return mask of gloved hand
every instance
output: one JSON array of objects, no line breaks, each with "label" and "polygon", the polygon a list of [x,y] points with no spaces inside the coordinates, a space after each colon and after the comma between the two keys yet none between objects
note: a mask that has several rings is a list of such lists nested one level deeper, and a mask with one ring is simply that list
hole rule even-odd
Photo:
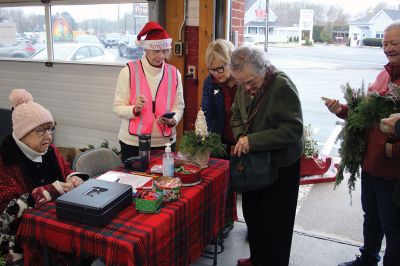
[{"label": "gloved hand", "polygon": [[59,182],[61,181],[56,181],[51,184],[49,184],[35,188],[31,193],[32,196],[35,201],[35,207],[37,207],[46,202],[54,200],[61,195],[68,191],[73,189],[73,185],[69,183]]}]

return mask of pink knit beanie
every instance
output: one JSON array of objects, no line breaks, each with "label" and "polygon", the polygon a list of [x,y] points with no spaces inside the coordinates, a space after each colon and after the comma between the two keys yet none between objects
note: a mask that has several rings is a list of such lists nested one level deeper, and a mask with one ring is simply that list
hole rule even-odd
[{"label": "pink knit beanie", "polygon": [[9,100],[11,104],[14,109],[12,113],[13,133],[17,139],[21,139],[31,131],[41,125],[50,122],[54,123],[54,120],[50,112],[41,105],[37,103],[33,102],[33,97],[29,92],[24,89],[15,89],[10,92]]}]

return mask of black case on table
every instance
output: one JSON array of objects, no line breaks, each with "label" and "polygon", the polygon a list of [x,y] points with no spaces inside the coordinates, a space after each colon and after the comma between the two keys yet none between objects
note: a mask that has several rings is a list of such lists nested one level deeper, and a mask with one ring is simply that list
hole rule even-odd
[{"label": "black case on table", "polygon": [[94,179],[90,179],[81,185],[56,199],[56,210],[57,218],[96,226],[102,226],[106,224],[116,215],[123,210],[133,202],[132,189],[130,185],[123,184]]}]

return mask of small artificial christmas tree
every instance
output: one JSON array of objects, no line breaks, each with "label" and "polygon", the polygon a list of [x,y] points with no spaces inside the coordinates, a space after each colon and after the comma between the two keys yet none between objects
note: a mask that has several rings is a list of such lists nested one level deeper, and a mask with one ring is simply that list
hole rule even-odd
[{"label": "small artificial christmas tree", "polygon": [[208,132],[206,120],[204,113],[201,109],[197,115],[195,123],[195,130],[185,131],[184,135],[183,135],[179,146],[179,150],[187,156],[191,160],[195,158],[200,156],[204,156],[204,154],[210,153],[215,156],[222,156],[225,151],[219,134],[212,132]]}]

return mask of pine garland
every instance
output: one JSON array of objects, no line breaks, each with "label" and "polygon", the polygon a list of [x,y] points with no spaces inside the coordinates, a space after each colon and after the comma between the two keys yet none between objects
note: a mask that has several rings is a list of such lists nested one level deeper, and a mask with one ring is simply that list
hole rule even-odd
[{"label": "pine garland", "polygon": [[366,94],[364,81],[360,89],[353,89],[347,82],[342,88],[345,99],[349,108],[348,117],[340,134],[342,141],[339,151],[341,158],[339,170],[336,179],[336,186],[340,184],[344,178],[344,171],[348,171],[350,175],[348,182],[349,193],[355,189],[355,185],[356,179],[360,177],[360,168],[366,145],[365,138],[366,128],[379,124],[381,119],[387,117],[391,114],[400,110],[400,87],[392,83],[389,86],[389,92],[384,96],[374,93]]}]

